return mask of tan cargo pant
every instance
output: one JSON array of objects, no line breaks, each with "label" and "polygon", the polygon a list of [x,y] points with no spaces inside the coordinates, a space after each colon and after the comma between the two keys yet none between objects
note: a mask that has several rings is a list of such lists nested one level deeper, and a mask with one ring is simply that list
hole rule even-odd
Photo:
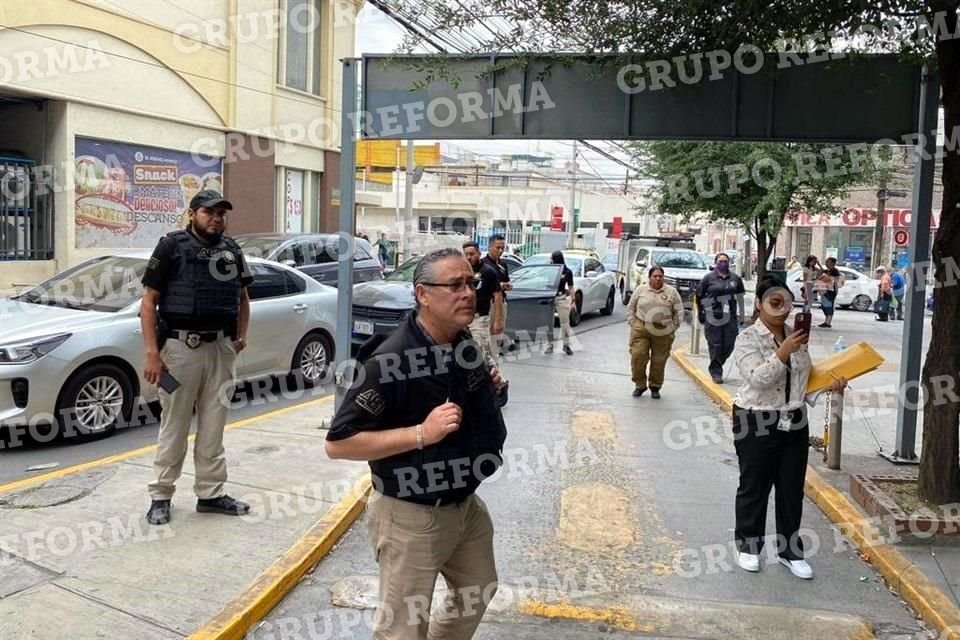
[{"label": "tan cargo pant", "polygon": [[[557,295],[555,298],[555,306],[556,312],[559,318],[560,330],[563,346],[569,346],[571,344],[572,330],[570,322],[570,316],[572,301],[571,297],[566,295]],[[556,342],[556,332],[551,322],[551,345]]]},{"label": "tan cargo pant", "polygon": [[[505,334],[501,333],[502,334],[491,334],[490,338],[491,350],[491,356],[497,369],[501,369],[500,364],[500,350],[505,338]],[[503,321],[504,331],[506,330],[507,312],[508,306],[506,302],[503,303]]]},{"label": "tan cargo pant", "polygon": [[159,394],[162,411],[154,469],[156,480],[147,486],[152,500],[170,500],[175,491],[175,482],[179,478],[188,448],[188,439],[194,406],[197,414],[197,436],[194,443],[195,482],[194,491],[198,498],[209,499],[220,497],[224,493],[223,486],[227,478],[227,470],[223,444],[223,433],[234,384],[234,369],[236,354],[230,338],[224,338],[211,342],[203,342],[193,350],[180,340],[168,338],[161,352],[161,356],[169,371],[182,385],[171,394],[160,388]]},{"label": "tan cargo pant", "polygon": [[647,369],[648,361],[650,365],[649,384],[650,389],[660,389],[664,384],[665,368],[675,334],[660,335],[656,330],[652,333],[646,329],[644,322],[636,319],[631,327],[630,348],[632,371],[632,378],[636,388],[643,389],[648,388]]},{"label": "tan cargo pant", "polygon": [[[497,589],[497,578],[493,546],[493,525],[485,503],[475,494],[461,504],[430,507],[392,498],[373,491],[367,508],[369,530],[380,572],[379,605],[375,618],[374,640],[470,640]],[[442,575],[450,591],[441,610],[430,613],[437,575]]]},{"label": "tan cargo pant", "polygon": [[490,317],[475,315],[473,322],[469,326],[470,332],[480,347],[485,359],[489,362],[495,364],[499,361],[493,358],[493,354],[494,348],[492,336],[490,334]]}]

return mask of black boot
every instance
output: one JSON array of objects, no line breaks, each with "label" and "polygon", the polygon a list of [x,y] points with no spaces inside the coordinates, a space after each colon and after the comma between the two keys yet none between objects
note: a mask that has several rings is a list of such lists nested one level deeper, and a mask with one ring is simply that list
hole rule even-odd
[{"label": "black boot", "polygon": [[171,518],[170,512],[171,508],[171,500],[153,500],[146,516],[148,523],[154,525],[161,525],[168,524]]},{"label": "black boot", "polygon": [[651,397],[654,399],[660,399],[661,397],[659,388],[655,388],[651,387]]},{"label": "black boot", "polygon": [[638,397],[642,396],[645,392],[646,391],[646,387],[643,388],[635,388],[632,393],[633,398],[634,397]]},{"label": "black boot", "polygon": [[221,513],[221,514],[238,516],[247,514],[250,510],[249,504],[236,500],[228,495],[224,495],[214,499],[198,499],[196,509],[199,512]]}]

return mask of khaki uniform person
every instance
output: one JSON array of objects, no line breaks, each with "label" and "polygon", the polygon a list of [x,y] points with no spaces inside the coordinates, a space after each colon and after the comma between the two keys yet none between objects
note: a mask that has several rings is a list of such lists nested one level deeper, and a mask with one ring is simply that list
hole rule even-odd
[{"label": "khaki uniform person", "polygon": [[171,502],[187,451],[192,414],[196,409],[197,433],[194,449],[196,511],[238,515],[249,512],[249,506],[224,494],[227,470],[222,437],[234,374],[235,355],[244,348],[250,310],[247,289],[253,280],[238,244],[223,235],[226,212],[233,206],[216,191],[206,190],[195,195],[189,205],[190,227],[166,235],[155,248],[142,281],[145,287],[141,308],[141,325],[146,349],[145,380],[158,386],[162,411],[154,469],[157,479],[148,486],[152,502],[146,518],[152,524],[166,524],[170,519]]},{"label": "khaki uniform person", "polygon": [[[554,305],[559,321],[564,354],[573,355],[571,344],[572,330],[570,322],[570,316],[574,295],[573,273],[566,265],[561,251],[554,251],[551,255],[551,264],[562,265],[562,275],[554,301]],[[551,340],[544,352],[547,354],[553,353],[555,340],[555,332],[551,330]]]},{"label": "khaki uniform person", "polygon": [[663,283],[663,270],[655,266],[648,271],[648,284],[639,286],[633,294],[629,303],[627,317],[631,328],[630,345],[632,376],[635,387],[632,395],[637,398],[644,393],[648,386],[647,364],[650,363],[649,386],[653,399],[659,399],[664,380],[665,367],[676,332],[680,325],[683,314],[682,300],[676,288]]}]

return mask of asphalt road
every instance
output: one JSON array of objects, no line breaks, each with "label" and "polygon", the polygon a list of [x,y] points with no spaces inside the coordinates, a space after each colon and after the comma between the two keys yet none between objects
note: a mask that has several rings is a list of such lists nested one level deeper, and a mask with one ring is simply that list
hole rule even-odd
[{"label": "asphalt road", "polygon": [[[31,438],[29,431],[23,434],[18,441],[12,442],[6,433],[0,441],[0,485],[60,468],[64,468],[155,444],[159,425],[156,419],[146,418],[141,424],[120,429],[110,436],[86,442],[73,442],[60,439],[49,441],[42,432]],[[245,385],[239,389],[228,417],[228,423],[246,419],[328,395],[333,389],[314,389],[304,393],[296,393],[293,386],[285,380],[274,379],[256,387]],[[593,331],[612,324],[625,321],[624,307],[618,303],[614,314],[608,317],[594,314],[584,317],[576,333]],[[56,467],[31,470],[34,466],[56,465]],[[141,415],[155,415],[155,411],[148,413],[148,408],[141,410]]]}]

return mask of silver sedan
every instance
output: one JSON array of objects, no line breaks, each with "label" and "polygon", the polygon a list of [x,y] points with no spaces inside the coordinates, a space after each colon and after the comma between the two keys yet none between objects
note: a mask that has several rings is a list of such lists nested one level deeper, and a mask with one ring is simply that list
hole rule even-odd
[{"label": "silver sedan", "polygon": [[[53,424],[69,437],[107,434],[130,418],[139,398],[148,403],[157,398],[157,389],[143,378],[144,353],[139,314],[142,276],[151,253],[143,251],[97,257],[65,271],[15,297],[0,300],[0,425]],[[247,339],[248,346],[236,359],[236,379],[240,381],[295,372],[307,386],[321,381],[333,359],[337,291],[278,263],[248,259],[255,281],[250,288],[251,316]]]}]

